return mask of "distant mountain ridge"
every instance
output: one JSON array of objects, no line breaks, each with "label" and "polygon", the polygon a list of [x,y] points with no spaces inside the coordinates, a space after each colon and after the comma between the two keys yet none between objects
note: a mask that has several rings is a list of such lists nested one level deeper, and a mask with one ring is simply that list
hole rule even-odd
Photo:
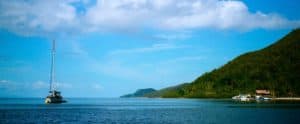
[{"label": "distant mountain ridge", "polygon": [[300,29],[295,29],[283,38],[271,45],[261,50],[246,53],[237,57],[223,66],[208,73],[206,73],[190,83],[186,83],[176,86],[165,88],[157,91],[144,94],[145,97],[163,97],[168,98],[173,97],[200,98],[219,98],[230,97],[242,93],[253,93],[254,95],[256,89],[266,89],[270,90],[273,96],[300,96]]},{"label": "distant mountain ridge", "polygon": [[121,96],[120,95],[121,98],[136,97],[144,97],[145,95],[156,91],[155,89],[151,88],[148,88],[144,89],[139,89],[134,93]]}]

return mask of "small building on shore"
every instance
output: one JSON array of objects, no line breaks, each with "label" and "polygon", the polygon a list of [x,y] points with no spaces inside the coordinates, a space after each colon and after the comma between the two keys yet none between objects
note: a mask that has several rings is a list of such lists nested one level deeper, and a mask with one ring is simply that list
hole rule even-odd
[{"label": "small building on shore", "polygon": [[256,95],[263,96],[270,96],[271,94],[269,90],[263,89],[260,89],[256,90]]},{"label": "small building on shore", "polygon": [[260,90],[256,90],[256,92],[255,99],[259,101],[264,100],[271,100],[272,99],[271,96],[271,92],[269,90],[263,89],[258,89]]}]

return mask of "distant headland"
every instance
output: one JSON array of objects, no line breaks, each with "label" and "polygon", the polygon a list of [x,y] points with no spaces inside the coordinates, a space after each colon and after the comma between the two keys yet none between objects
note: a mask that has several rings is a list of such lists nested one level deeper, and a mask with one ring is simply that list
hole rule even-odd
[{"label": "distant headland", "polygon": [[134,93],[121,96],[119,97],[123,98],[136,97],[145,97],[145,95],[153,92],[158,91],[152,88],[146,88],[144,89],[139,89]]}]

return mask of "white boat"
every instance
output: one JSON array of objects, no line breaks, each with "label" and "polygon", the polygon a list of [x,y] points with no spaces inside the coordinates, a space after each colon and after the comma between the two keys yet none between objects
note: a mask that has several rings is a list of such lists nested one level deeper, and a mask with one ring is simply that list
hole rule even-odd
[{"label": "white boat", "polygon": [[54,63],[55,55],[55,41],[53,41],[51,55],[51,64],[50,79],[50,84],[49,95],[46,97],[45,102],[46,104],[57,103],[63,103],[67,101],[62,99],[64,98],[61,96],[61,92],[60,92],[54,87],[55,79]]},{"label": "white boat", "polygon": [[246,95],[242,95],[240,99],[240,101],[250,101],[251,97],[249,97]]},{"label": "white boat", "polygon": [[264,96],[258,95],[255,96],[256,101],[265,101],[272,100],[272,98]]},{"label": "white boat", "polygon": [[240,95],[232,97],[233,100],[244,101],[250,101],[252,99],[250,94],[240,94]]},{"label": "white boat", "polygon": [[240,99],[240,95],[236,96],[233,96],[232,99],[235,100],[239,100]]}]

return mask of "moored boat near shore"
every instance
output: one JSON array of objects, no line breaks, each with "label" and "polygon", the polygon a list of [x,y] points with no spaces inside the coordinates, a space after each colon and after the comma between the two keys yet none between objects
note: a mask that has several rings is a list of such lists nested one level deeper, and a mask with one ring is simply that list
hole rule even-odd
[{"label": "moored boat near shore", "polygon": [[232,97],[233,100],[242,101],[249,101],[253,99],[250,94],[240,94],[237,96]]}]

